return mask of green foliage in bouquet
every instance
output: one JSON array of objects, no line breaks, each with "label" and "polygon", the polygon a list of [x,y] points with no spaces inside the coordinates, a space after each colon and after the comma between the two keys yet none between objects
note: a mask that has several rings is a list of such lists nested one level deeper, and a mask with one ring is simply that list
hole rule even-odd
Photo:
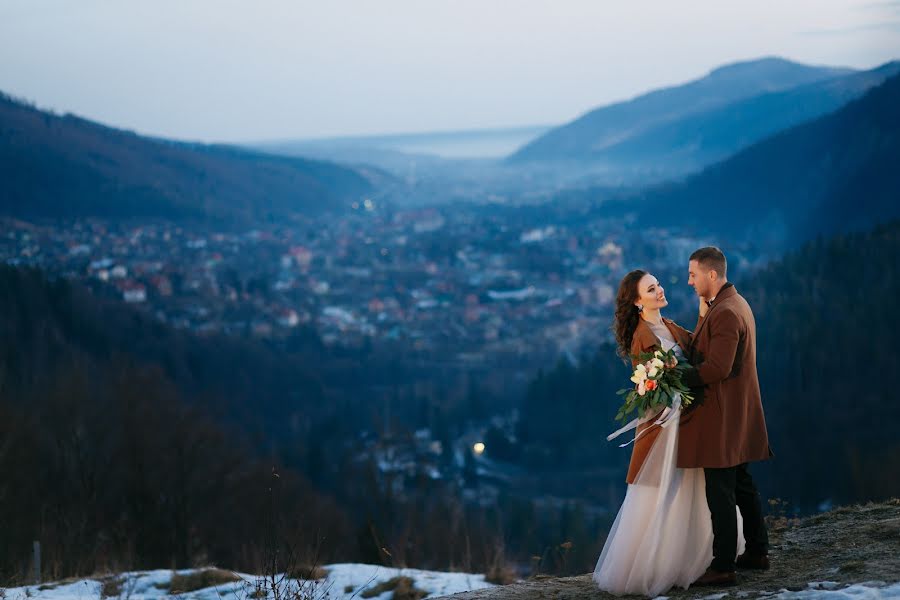
[{"label": "green foliage in bouquet", "polygon": [[681,405],[685,407],[691,404],[693,397],[689,389],[682,381],[685,370],[694,368],[685,361],[679,361],[671,349],[667,351],[658,350],[653,353],[642,353],[636,358],[638,362],[630,379],[634,387],[619,390],[616,394],[625,396],[624,404],[620,407],[615,420],[624,421],[636,410],[639,417],[647,413],[648,409],[656,412],[666,407],[672,407],[677,393],[681,394]]}]

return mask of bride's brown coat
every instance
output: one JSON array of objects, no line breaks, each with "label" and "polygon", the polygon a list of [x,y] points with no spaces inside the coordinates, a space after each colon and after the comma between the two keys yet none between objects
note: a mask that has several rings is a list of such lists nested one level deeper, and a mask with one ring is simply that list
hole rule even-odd
[{"label": "bride's brown coat", "polygon": [[[638,364],[636,358],[642,353],[651,353],[661,348],[661,342],[642,318],[639,321],[634,333],[630,350],[633,368]],[[660,428],[656,426],[653,431],[649,432],[635,442],[626,480],[628,484],[633,484],[642,465],[649,451],[659,434]],[[662,320],[686,357],[690,347],[691,333],[670,320],[663,317]],[[639,426],[635,434],[637,436],[652,425],[652,420]]]}]

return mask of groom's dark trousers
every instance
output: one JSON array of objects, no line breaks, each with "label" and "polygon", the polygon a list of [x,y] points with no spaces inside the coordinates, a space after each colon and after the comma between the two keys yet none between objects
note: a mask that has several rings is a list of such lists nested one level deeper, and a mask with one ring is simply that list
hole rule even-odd
[{"label": "groom's dark trousers", "polygon": [[743,521],[743,530],[746,543],[746,552],[751,555],[766,555],[768,550],[768,538],[762,512],[760,497],[747,467],[747,462],[730,468],[705,468],[706,490],[707,502],[711,513],[713,533],[713,559],[711,568],[721,572],[733,572],[735,568],[735,557],[737,545],[737,520],[735,505],[740,509]]}]

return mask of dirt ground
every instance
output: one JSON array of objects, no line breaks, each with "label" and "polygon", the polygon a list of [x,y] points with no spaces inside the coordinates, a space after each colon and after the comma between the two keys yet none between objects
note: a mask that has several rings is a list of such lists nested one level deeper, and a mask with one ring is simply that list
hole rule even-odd
[{"label": "dirt ground", "polygon": [[[807,589],[810,582],[836,582],[836,590],[857,583],[877,581],[890,584],[900,582],[900,498],[886,502],[844,507],[801,520],[776,519],[770,522],[770,558],[773,566],[767,571],[738,571],[738,586],[723,588],[708,587],[670,590],[665,595],[673,599],[701,598],[726,593],[723,598],[750,598],[782,590],[797,591]],[[571,600],[616,598],[595,588],[589,574],[567,578],[540,577],[510,585],[446,596],[455,600],[513,600],[536,599]]]}]

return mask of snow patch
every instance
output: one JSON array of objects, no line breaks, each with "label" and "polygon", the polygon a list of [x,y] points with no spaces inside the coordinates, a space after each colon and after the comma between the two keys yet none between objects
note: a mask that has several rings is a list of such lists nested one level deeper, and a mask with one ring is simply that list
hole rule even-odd
[{"label": "snow patch", "polygon": [[[315,584],[311,597],[332,600],[348,600],[361,597],[363,591],[398,576],[411,577],[416,588],[428,592],[427,598],[492,587],[481,574],[451,573],[413,569],[402,569],[355,563],[340,563],[322,566],[328,573],[327,577]],[[169,570],[127,572],[111,576],[121,581],[121,592],[108,600],[248,600],[258,576],[235,572],[241,580],[194,591],[172,595],[168,590],[173,571]],[[103,584],[100,579],[80,579],[75,581],[53,582],[5,589],[5,600],[100,600]],[[390,600],[393,593],[392,589],[376,597],[377,600]],[[191,574],[202,569],[177,570],[180,575]]]},{"label": "snow patch", "polygon": [[795,591],[782,590],[767,598],[782,600],[877,600],[900,599],[900,582],[886,586],[885,582],[877,581],[872,581],[855,584],[837,590],[838,583],[826,581],[824,582],[810,582],[807,590]]}]

